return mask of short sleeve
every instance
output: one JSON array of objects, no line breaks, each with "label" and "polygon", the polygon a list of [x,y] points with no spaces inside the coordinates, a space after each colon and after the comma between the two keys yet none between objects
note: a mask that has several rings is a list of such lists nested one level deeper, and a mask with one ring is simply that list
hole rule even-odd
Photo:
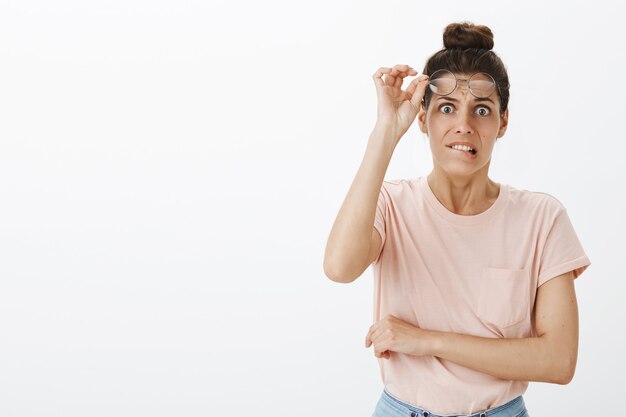
[{"label": "short sleeve", "polygon": [[385,197],[385,192],[384,187],[381,187],[378,197],[375,218],[374,227],[379,233],[382,239],[381,249],[378,255],[372,264],[378,263],[385,244],[386,238],[386,226],[385,226],[387,207],[387,203]]},{"label": "short sleeve", "polygon": [[591,264],[580,242],[567,213],[566,208],[562,207],[556,216],[546,238],[541,254],[537,288],[551,279],[573,270],[574,278],[580,276],[587,268]]}]

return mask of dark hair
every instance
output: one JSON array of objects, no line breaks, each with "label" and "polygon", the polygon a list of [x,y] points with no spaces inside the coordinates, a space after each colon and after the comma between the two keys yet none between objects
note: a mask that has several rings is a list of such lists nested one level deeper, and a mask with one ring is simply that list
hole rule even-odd
[{"label": "dark hair", "polygon": [[[478,72],[485,72],[491,75],[499,86],[496,90],[500,101],[500,117],[508,107],[510,85],[506,68],[502,61],[492,49],[494,44],[493,33],[487,26],[474,24],[470,22],[461,22],[448,24],[443,33],[444,48],[434,54],[428,59],[422,72],[423,74],[430,75],[439,69],[447,69],[454,73],[463,73],[470,74]],[[430,88],[426,88],[424,97],[425,109],[427,109],[432,95]]]}]

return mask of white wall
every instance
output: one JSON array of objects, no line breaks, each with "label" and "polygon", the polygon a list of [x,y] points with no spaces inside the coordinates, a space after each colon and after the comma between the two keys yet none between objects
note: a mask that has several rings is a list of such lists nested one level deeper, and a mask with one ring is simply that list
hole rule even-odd
[{"label": "white wall", "polygon": [[[449,22],[465,20],[488,25],[495,34],[495,49],[508,67],[511,84],[509,129],[494,151],[489,177],[516,187],[553,193],[565,205],[592,265],[576,282],[580,316],[580,347],[575,379],[567,386],[532,382],[524,398],[532,417],[601,414],[621,409],[625,318],[624,195],[624,76],[623,18],[613,2],[541,2],[512,5],[506,2],[220,1],[0,1],[0,409],[1,416],[311,416],[370,416],[382,390],[376,357],[363,343],[372,318],[372,271],[348,286],[331,282],[322,271],[323,254],[330,228],[361,161],[377,113],[373,74],[379,67],[405,63],[421,71],[428,57],[442,47],[442,30]],[[398,145],[386,178],[426,175],[433,166],[428,145],[415,123]]]}]

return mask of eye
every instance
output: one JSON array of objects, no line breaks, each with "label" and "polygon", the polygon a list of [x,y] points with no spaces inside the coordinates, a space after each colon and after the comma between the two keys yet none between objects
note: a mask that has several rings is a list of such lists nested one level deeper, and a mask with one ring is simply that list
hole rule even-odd
[{"label": "eye", "polygon": [[480,112],[481,109],[486,110],[486,112],[479,113],[480,114],[483,116],[486,116],[490,114],[491,112],[491,110],[487,107],[483,106],[479,106],[481,107],[478,107],[478,111]]},{"label": "eye", "polygon": [[[444,108],[445,107],[451,108],[454,107],[450,104],[442,104],[439,108],[440,110]],[[448,111],[442,111],[445,113],[451,113]]]},{"label": "eye", "polygon": [[[489,116],[487,115],[491,114],[491,110],[489,107],[483,106],[478,106],[477,109],[480,115],[484,117]],[[447,108],[453,109],[455,107],[450,103],[443,103],[439,108],[440,111],[443,111],[443,113],[448,114],[452,112],[452,110],[448,111],[443,110]]]}]

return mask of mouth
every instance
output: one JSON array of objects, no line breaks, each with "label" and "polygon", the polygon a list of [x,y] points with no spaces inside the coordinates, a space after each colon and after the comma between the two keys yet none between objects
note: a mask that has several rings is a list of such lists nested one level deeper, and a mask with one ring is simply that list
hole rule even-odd
[{"label": "mouth", "polygon": [[471,149],[468,151],[463,150],[459,149],[456,149],[451,146],[446,146],[449,148],[454,151],[461,152],[465,154],[467,156],[473,159],[474,157],[475,159],[477,151],[475,149]]}]

